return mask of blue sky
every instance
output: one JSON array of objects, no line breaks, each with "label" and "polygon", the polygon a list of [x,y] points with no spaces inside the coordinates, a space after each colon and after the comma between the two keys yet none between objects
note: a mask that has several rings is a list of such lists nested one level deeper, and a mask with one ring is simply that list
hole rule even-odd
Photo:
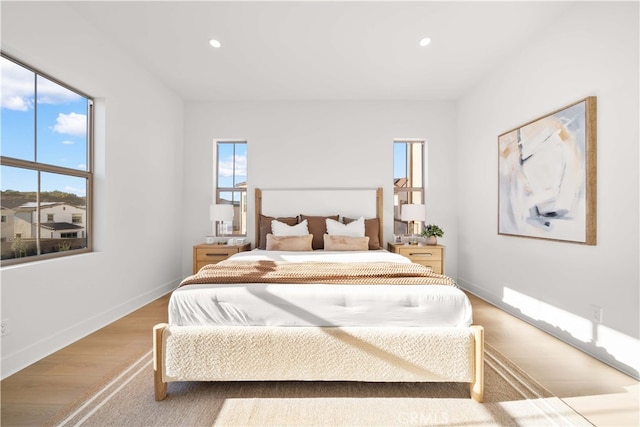
[{"label": "blue sky", "polygon": [[218,180],[217,187],[232,188],[238,184],[247,180],[247,143],[218,143]]},{"label": "blue sky", "polygon": [[394,143],[394,169],[393,171],[394,175],[394,179],[407,177],[407,143]]},{"label": "blue sky", "polygon": [[[49,164],[79,170],[87,170],[87,152],[86,131],[88,100],[81,96],[41,76],[34,77],[34,73],[5,58],[1,58],[1,70],[2,76],[0,122],[1,150],[3,156]],[[3,166],[1,172],[1,181],[0,186],[2,190],[33,191],[37,189],[36,173]],[[86,195],[85,179],[55,174],[42,174],[41,191],[52,191],[57,190],[76,194],[82,197]],[[36,86],[38,95],[36,100],[35,94]],[[37,153],[34,142],[37,141]]]}]

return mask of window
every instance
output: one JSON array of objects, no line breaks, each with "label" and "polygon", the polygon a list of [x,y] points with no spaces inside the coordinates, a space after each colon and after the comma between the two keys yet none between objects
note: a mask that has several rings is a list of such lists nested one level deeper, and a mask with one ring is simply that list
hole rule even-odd
[{"label": "window", "polygon": [[215,196],[216,204],[230,204],[234,207],[231,235],[238,236],[246,236],[247,229],[247,141],[223,140],[216,141],[216,194]]},{"label": "window", "polygon": [[424,204],[424,141],[420,140],[396,140],[394,143],[394,234],[403,234],[408,233],[408,221],[401,221],[401,206],[404,204]]},{"label": "window", "polygon": [[92,118],[93,100],[86,95],[2,53],[0,60],[2,80],[1,94],[0,173],[2,208],[7,214],[7,220],[2,229],[1,261],[5,265],[84,252],[91,250],[92,132]]}]

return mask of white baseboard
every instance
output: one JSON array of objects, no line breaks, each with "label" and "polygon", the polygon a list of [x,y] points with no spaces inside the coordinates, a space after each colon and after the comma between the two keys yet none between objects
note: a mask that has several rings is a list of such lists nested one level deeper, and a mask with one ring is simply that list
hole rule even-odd
[{"label": "white baseboard", "polygon": [[586,343],[574,338],[569,334],[562,335],[557,329],[550,327],[548,323],[538,321],[528,317],[515,308],[503,302],[502,296],[495,295],[463,279],[458,278],[457,282],[461,288],[484,300],[519,319],[524,321],[581,351],[602,362],[626,374],[635,379],[640,380],[640,374],[638,369],[620,362],[613,355],[591,343]]},{"label": "white baseboard", "polygon": [[50,336],[18,351],[8,355],[4,355],[0,361],[0,371],[2,380],[49,355],[125,316],[175,289],[181,280],[177,279],[172,281],[107,310]]}]

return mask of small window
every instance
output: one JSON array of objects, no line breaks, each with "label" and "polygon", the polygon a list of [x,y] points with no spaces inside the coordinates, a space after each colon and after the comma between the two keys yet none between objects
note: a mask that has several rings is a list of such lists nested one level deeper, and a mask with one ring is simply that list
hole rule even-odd
[{"label": "small window", "polygon": [[[93,101],[90,97],[2,53],[0,60],[2,79],[0,92],[2,124],[0,128],[0,176],[2,208],[9,212],[3,221],[1,254],[2,266],[57,256],[88,252],[91,248],[91,212]],[[84,216],[78,222],[70,215],[70,211]]]},{"label": "small window", "polygon": [[226,233],[235,236],[246,236],[247,232],[247,141],[223,140],[218,140],[216,144],[215,174],[216,180],[216,192],[215,196],[216,204],[229,204],[233,206],[233,214],[232,228]]},{"label": "small window", "polygon": [[80,224],[83,223],[83,215],[81,214],[72,214],[72,223],[76,224]]},{"label": "small window", "polygon": [[[394,234],[403,234],[408,233],[408,221],[401,221],[401,206],[405,204],[424,204],[424,150],[425,144],[423,140],[395,140],[394,146]],[[422,230],[417,230],[418,233]]]}]

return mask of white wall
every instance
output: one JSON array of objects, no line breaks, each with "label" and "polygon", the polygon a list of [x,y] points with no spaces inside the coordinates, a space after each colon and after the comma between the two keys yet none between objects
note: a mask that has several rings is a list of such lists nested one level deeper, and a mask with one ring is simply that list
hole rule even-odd
[{"label": "white wall", "polygon": [[[638,373],[638,260],[638,4],[577,3],[464,97],[460,102],[189,102],[184,109],[181,100],[79,18],[71,6],[62,3],[2,2],[2,50],[98,98],[97,105],[94,254],[2,268],[2,319],[8,319],[10,333],[2,337],[2,377],[6,376],[170,290],[181,277],[191,272],[191,247],[212,231],[207,209],[213,198],[213,139],[240,138],[249,142],[250,196],[256,187],[384,187],[386,240],[391,237],[392,197],[392,142],[394,138],[423,138],[428,141],[427,221],[442,225],[446,233],[441,242],[447,246],[447,272],[479,295],[632,374]],[[594,247],[497,235],[497,134],[589,95],[598,96],[598,245]],[[599,342],[582,342],[573,337],[592,303],[604,307],[604,325],[586,325]],[[536,318],[503,301],[506,287],[538,302]]]},{"label": "white wall", "polygon": [[[488,300],[615,366],[637,377],[640,369],[639,320],[639,113],[639,88],[638,3],[576,2],[561,16],[515,53],[462,99],[459,105],[458,170],[457,198],[459,207],[458,276],[462,285]],[[557,109],[591,95],[597,96],[598,121],[597,142],[597,247],[497,235],[497,135]],[[603,307],[603,325],[592,324],[588,315],[591,303]]]},{"label": "white wall", "polygon": [[97,98],[94,223],[95,253],[2,268],[1,318],[8,320],[9,334],[2,337],[2,378],[143,305],[172,289],[181,275],[180,263],[177,259],[181,242],[181,221],[183,103],[179,98],[105,40],[64,3],[2,2],[2,49],[7,53]]},{"label": "white wall", "polygon": [[[393,140],[397,138],[421,138],[427,141],[428,158],[427,221],[440,224],[445,229],[445,237],[439,241],[447,247],[447,273],[456,276],[456,229],[457,213],[455,207],[456,170],[455,143],[456,110],[454,102],[354,102],[346,101],[324,102],[187,102],[185,109],[185,208],[193,219],[186,226],[183,244],[183,273],[191,272],[191,256],[188,252],[193,244],[200,243],[211,229],[207,208],[213,199],[213,140],[217,138],[247,139],[248,143],[249,218],[254,219],[253,192],[254,188],[355,187],[384,187],[385,232],[387,242],[391,237],[393,212]],[[255,227],[249,219],[248,237],[253,241]]]}]

